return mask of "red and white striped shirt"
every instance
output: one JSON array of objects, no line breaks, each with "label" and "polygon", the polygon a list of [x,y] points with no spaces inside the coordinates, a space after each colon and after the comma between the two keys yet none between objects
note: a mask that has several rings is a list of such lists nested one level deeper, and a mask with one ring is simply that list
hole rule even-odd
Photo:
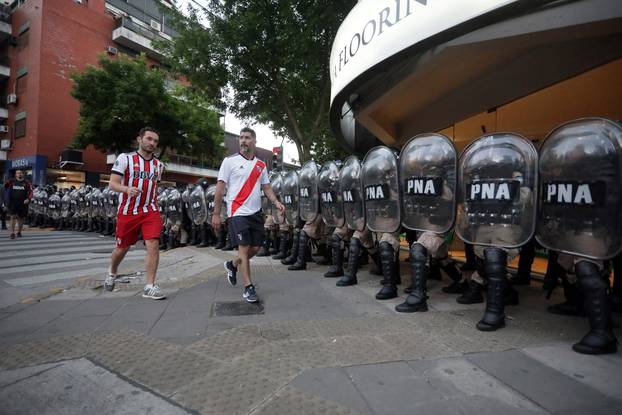
[{"label": "red and white striped shirt", "polygon": [[123,176],[122,183],[126,186],[136,187],[142,191],[137,197],[130,197],[125,193],[120,193],[119,198],[118,215],[137,215],[141,213],[153,212],[157,212],[158,208],[156,200],[157,194],[157,184],[160,180],[164,168],[164,164],[154,157],[149,160],[144,159],[139,153],[135,152],[129,153],[120,153],[112,168],[112,174],[117,174]]}]

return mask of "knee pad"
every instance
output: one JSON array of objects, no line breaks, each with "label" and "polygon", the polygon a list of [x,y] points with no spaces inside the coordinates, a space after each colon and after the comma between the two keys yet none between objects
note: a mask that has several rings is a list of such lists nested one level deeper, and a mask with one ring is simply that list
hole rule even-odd
[{"label": "knee pad", "polygon": [[382,241],[379,246],[380,256],[382,260],[391,261],[391,262],[395,260],[395,254],[392,246],[389,242],[383,241]]},{"label": "knee pad", "polygon": [[342,245],[341,244],[342,240],[340,236],[336,234],[333,234],[331,237],[331,244],[330,244],[332,248],[337,248],[341,249]]}]

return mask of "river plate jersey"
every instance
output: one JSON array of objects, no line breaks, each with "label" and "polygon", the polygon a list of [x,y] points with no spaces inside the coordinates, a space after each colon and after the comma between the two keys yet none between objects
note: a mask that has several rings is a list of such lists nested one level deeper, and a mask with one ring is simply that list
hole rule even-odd
[{"label": "river plate jersey", "polygon": [[124,186],[136,187],[142,191],[137,197],[130,197],[125,193],[119,193],[119,200],[118,213],[125,215],[137,215],[141,213],[157,212],[158,210],[156,199],[156,193],[157,184],[160,180],[164,167],[163,163],[154,157],[149,160],[145,159],[136,152],[129,153],[120,153],[112,168],[112,173],[123,176],[122,182]]},{"label": "river plate jersey", "polygon": [[269,181],[265,162],[255,157],[249,160],[239,153],[224,159],[219,170],[218,179],[226,183],[227,189],[226,201],[227,205],[228,217],[237,216],[246,216],[254,214],[261,209],[261,186],[265,184],[269,184]]}]

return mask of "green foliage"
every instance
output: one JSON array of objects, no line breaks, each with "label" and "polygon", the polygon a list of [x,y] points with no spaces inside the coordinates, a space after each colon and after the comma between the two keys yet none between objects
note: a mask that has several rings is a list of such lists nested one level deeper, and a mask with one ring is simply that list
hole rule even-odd
[{"label": "green foliage", "polygon": [[165,86],[166,74],[161,70],[149,70],[144,56],[134,59],[122,55],[115,60],[102,56],[99,61],[99,67],[91,66],[71,77],[75,83],[71,95],[81,103],[78,132],[74,138],[74,147],[83,148],[90,144],[99,150],[116,152],[127,151],[136,145],[135,139],[140,128],[149,125],[160,132],[160,146],[165,154],[166,149],[174,149],[179,153],[199,156],[204,155],[219,158],[222,153],[223,130],[220,126],[217,112],[213,110],[208,102],[187,88],[181,87],[170,93]]},{"label": "green foliage", "polygon": [[334,36],[339,26],[357,1],[351,0],[205,0],[208,28],[201,24],[198,10],[185,19],[179,13],[171,19],[179,35],[171,46],[163,45],[173,69],[190,80],[193,86],[202,90],[211,97],[219,98],[223,88],[230,87],[232,99],[228,106],[241,119],[252,119],[269,125],[277,134],[296,143],[302,163],[315,156],[322,156],[332,148],[337,155],[337,145],[330,131],[328,116],[330,91],[329,58]]}]

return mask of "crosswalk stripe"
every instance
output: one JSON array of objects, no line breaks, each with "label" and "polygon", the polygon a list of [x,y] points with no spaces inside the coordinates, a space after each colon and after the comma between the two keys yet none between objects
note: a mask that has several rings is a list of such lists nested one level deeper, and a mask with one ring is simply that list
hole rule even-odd
[{"label": "crosswalk stripe", "polygon": [[[110,255],[107,256],[102,258],[97,258],[78,262],[76,261],[65,261],[54,263],[18,266],[2,268],[2,273],[4,278],[10,277],[14,274],[25,272],[42,271],[54,269],[62,269],[71,266],[82,265],[84,269],[89,267],[93,264],[110,263]],[[124,259],[141,259],[145,257],[145,251],[134,251],[128,253]]]},{"label": "crosswalk stripe", "polygon": [[5,247],[0,247],[1,250],[5,252],[12,251],[41,249],[47,247],[53,247],[57,248],[66,247],[68,248],[73,247],[78,247],[82,245],[107,243],[114,244],[114,240],[98,239],[100,240],[90,239],[85,240],[80,240],[72,241],[74,240],[63,241],[59,242],[59,241],[42,242],[34,244],[20,244],[12,245]]},{"label": "crosswalk stripe", "polygon": [[[31,249],[16,251],[7,251],[2,254],[7,256],[5,257],[20,258],[29,257],[35,255],[44,254],[48,255],[53,254],[75,253],[77,250],[71,250],[63,248],[57,249],[47,249],[43,248],[41,249]],[[86,253],[97,251],[108,250],[112,251],[114,247],[114,243],[101,243],[99,244],[90,244],[79,251]]]},{"label": "crosswalk stripe", "polygon": [[8,284],[14,287],[20,287],[42,283],[69,279],[73,279],[84,276],[97,275],[105,276],[108,271],[108,266],[101,267],[72,271],[48,274],[44,274],[32,277],[25,277],[3,280]]}]

